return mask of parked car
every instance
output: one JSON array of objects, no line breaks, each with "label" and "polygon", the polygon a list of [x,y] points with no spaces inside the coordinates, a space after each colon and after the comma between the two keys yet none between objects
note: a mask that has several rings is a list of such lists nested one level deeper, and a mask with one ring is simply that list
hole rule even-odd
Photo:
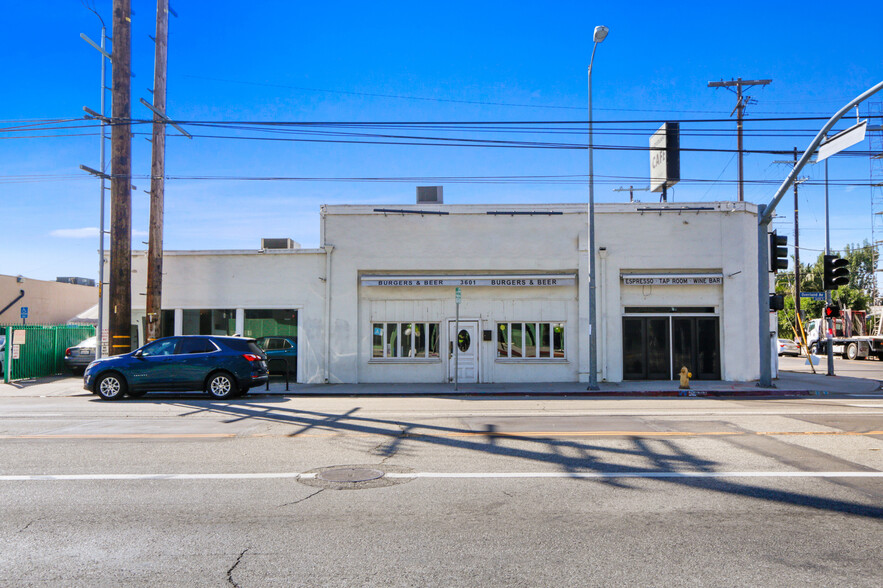
[{"label": "parked car", "polygon": [[269,378],[265,354],[251,338],[195,335],[167,337],[155,340],[130,353],[98,359],[89,364],[84,373],[84,388],[107,400],[118,400],[127,394],[131,397],[138,397],[149,391],[183,391],[202,390],[215,399],[223,399],[247,393],[249,389],[266,383]]},{"label": "parked car", "polygon": [[800,348],[798,344],[791,340],[780,338],[778,340],[778,355],[780,356],[784,355],[799,356],[800,354]]},{"label": "parked car", "polygon": [[96,352],[97,337],[93,336],[82,341],[76,345],[66,349],[64,359],[65,366],[74,373],[83,372],[90,363],[95,360]]},{"label": "parked car", "polygon": [[287,364],[289,372],[292,377],[296,378],[297,366],[297,341],[296,337],[290,336],[267,336],[256,339],[257,345],[266,353],[270,367],[273,372],[282,371],[281,362],[271,360],[284,360]]}]

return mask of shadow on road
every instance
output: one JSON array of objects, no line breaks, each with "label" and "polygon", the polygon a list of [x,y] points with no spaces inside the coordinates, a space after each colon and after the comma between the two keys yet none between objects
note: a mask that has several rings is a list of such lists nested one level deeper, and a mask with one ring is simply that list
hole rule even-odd
[{"label": "shadow on road", "polygon": [[[689,453],[670,440],[623,435],[630,445],[626,447],[605,447],[582,441],[511,433],[499,433],[491,424],[483,431],[404,421],[362,417],[358,415],[359,407],[340,414],[264,406],[268,398],[227,402],[178,400],[175,405],[194,409],[188,415],[208,412],[229,416],[228,424],[249,418],[292,425],[294,429],[287,436],[294,437],[317,431],[359,433],[387,438],[380,446],[386,458],[394,456],[405,442],[427,444],[500,456],[512,457],[543,464],[551,464],[568,473],[624,473],[651,476],[675,471],[714,472],[717,463]],[[719,478],[697,478],[657,477],[658,481],[716,492],[872,518],[883,518],[883,507],[833,499],[821,496],[768,488]],[[634,488],[627,478],[603,478],[591,480],[622,488]],[[643,458],[644,466],[618,465],[612,461],[619,457]],[[506,445],[517,441],[518,447]]]}]

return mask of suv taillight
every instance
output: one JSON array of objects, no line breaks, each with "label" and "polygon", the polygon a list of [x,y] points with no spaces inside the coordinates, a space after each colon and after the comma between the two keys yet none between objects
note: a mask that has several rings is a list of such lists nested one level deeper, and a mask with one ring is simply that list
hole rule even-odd
[{"label": "suv taillight", "polygon": [[72,352],[71,350],[74,348],[67,348],[65,352],[65,356],[71,356]]},{"label": "suv taillight", "polygon": [[261,357],[257,355],[249,353],[245,354],[243,354],[243,356],[246,360],[250,362],[259,361],[261,360]]}]

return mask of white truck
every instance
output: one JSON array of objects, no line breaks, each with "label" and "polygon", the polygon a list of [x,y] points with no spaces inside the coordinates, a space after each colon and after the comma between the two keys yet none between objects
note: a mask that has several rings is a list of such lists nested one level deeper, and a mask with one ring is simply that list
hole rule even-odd
[{"label": "white truck", "polygon": [[[870,332],[868,320],[869,316],[866,311],[848,310],[843,310],[840,318],[833,319],[833,336],[831,340],[833,347],[833,353],[849,360],[862,359],[873,357],[883,360],[883,335],[881,335],[881,314],[878,309],[870,315],[876,317],[873,335]],[[819,354],[826,354],[827,350],[826,323],[825,319],[820,318],[809,321],[806,326],[807,348],[812,352]]]}]

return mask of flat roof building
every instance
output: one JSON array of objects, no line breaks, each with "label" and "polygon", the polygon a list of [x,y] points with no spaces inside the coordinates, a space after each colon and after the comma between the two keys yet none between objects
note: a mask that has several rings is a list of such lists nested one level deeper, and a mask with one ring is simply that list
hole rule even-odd
[{"label": "flat roof building", "polygon": [[[165,251],[162,301],[164,334],[293,335],[298,341],[298,383],[412,383],[453,381],[455,368],[460,383],[589,381],[587,208],[585,204],[502,205],[419,204],[401,206],[340,205],[320,207],[320,248],[304,250],[288,239],[286,248],[227,251]],[[757,208],[747,202],[596,204],[598,381],[672,379],[684,365],[699,379],[751,380],[759,378],[757,306]],[[146,254],[133,253],[133,293],[146,291]],[[143,325],[144,297],[133,295],[133,322]]]}]

